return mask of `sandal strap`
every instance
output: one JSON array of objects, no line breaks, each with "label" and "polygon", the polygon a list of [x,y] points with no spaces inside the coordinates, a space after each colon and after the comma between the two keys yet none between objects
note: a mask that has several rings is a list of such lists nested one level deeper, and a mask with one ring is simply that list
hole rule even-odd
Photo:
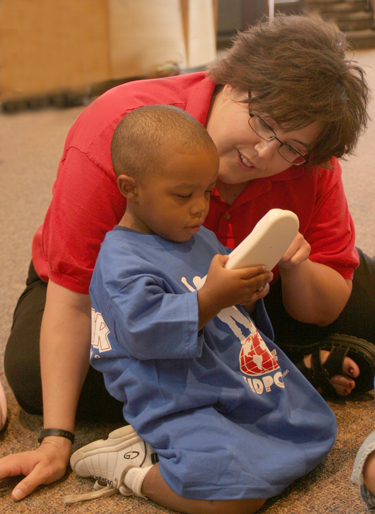
[{"label": "sandal strap", "polygon": [[[314,382],[319,385],[319,386],[325,394],[333,395],[337,396],[336,390],[330,382],[330,376],[327,371],[325,367],[321,362],[321,351],[320,347],[316,347],[312,353],[311,363],[312,367],[312,371],[314,378]],[[340,373],[338,374],[342,374],[342,367]]]},{"label": "sandal strap", "polygon": [[[360,369],[360,375],[355,379],[356,387],[352,392],[351,396],[360,394],[372,390],[374,386],[373,378],[375,374],[375,343],[345,334],[332,334],[325,339],[315,344],[312,352],[311,365],[311,369],[306,367],[302,358],[300,362],[296,363],[296,366],[310,382],[316,388],[320,388],[324,394],[335,397],[339,396],[330,382],[330,378],[337,375],[345,375],[343,368],[343,363],[346,356],[348,356],[354,360]],[[324,365],[321,364],[320,356],[321,350],[328,350],[330,353]]]},{"label": "sandal strap", "polygon": [[300,361],[296,362],[295,365],[297,368],[304,376],[314,387],[317,387],[317,384],[315,384],[312,369],[307,367],[304,362],[304,358],[302,357]]},{"label": "sandal strap", "polygon": [[338,346],[332,345],[329,355],[327,359],[323,365],[323,367],[326,371],[329,378],[331,378],[337,375],[345,375],[343,368],[344,360],[348,353],[349,349],[348,347]]}]

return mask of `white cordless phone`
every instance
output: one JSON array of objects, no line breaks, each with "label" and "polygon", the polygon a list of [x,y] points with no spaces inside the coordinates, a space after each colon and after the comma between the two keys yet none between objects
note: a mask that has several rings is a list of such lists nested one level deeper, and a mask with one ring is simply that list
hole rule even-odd
[{"label": "white cordless phone", "polygon": [[[258,222],[251,233],[230,253],[229,258],[224,267],[228,269],[235,269],[258,265],[265,265],[267,270],[272,270],[288,248],[299,230],[299,221],[297,216],[292,211],[279,209],[272,209]],[[207,277],[204,277],[199,283],[197,289],[202,287]]]}]

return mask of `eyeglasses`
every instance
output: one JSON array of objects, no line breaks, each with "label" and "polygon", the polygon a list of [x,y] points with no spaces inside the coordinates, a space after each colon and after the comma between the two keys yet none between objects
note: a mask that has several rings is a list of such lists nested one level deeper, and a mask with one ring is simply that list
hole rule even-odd
[{"label": "eyeglasses", "polygon": [[276,135],[274,131],[259,115],[253,114],[251,109],[249,109],[249,118],[248,123],[251,129],[261,138],[266,141],[271,141],[276,139],[280,144],[278,151],[279,155],[285,160],[291,164],[299,166],[307,163],[308,159],[308,154],[305,156],[296,150],[291,146],[281,141]]}]

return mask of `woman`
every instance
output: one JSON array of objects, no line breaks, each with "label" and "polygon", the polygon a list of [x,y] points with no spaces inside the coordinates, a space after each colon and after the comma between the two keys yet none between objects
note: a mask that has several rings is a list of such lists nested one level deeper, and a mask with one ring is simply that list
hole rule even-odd
[{"label": "woman", "polygon": [[[279,207],[295,211],[300,221],[300,232],[275,270],[277,282],[271,289],[267,303],[278,344],[294,356],[294,346],[308,345],[296,354],[300,368],[323,388],[330,383],[339,394],[348,394],[356,386],[363,390],[372,386],[362,379],[375,369],[375,353],[371,344],[350,339],[335,345],[328,371],[320,365],[327,357],[325,337],[351,323],[363,309],[364,297],[361,306],[350,303],[353,273],[358,264],[358,255],[354,246],[354,228],[344,195],[338,158],[352,151],[367,121],[368,90],[361,68],[345,59],[345,37],[321,21],[308,17],[279,17],[271,24],[260,24],[239,35],[231,51],[208,72],[123,84],[107,92],[85,109],[69,132],[53,190],[53,198],[44,222],[33,240],[33,260],[26,290],[17,305],[12,333],[6,350],[5,363],[7,378],[21,406],[29,412],[44,414],[44,430],[40,435],[41,446],[35,451],[7,457],[0,461],[0,478],[22,473],[28,476],[13,490],[13,499],[20,500],[42,483],[50,483],[64,475],[69,458],[73,437],[75,414],[121,418],[121,407],[105,393],[102,377],[89,368],[91,302],[87,293],[94,264],[104,235],[121,219],[125,208],[124,200],[119,193],[110,158],[110,141],[116,125],[129,112],[143,105],[168,104],[184,109],[206,126],[217,147],[220,159],[219,181],[211,197],[210,213],[204,225],[214,231],[224,245],[234,247],[249,233],[256,223],[270,208]],[[357,319],[359,329],[345,334],[374,340],[373,319],[369,316],[365,323]],[[364,255],[357,276],[372,286],[373,262]],[[293,262],[306,244],[311,246],[310,257],[299,273],[294,272]],[[43,396],[42,408],[38,350],[40,326],[40,355]],[[361,281],[354,288],[355,298],[362,298]],[[311,361],[312,342],[318,342]],[[25,364],[19,362],[22,355],[28,356]],[[358,332],[365,325],[367,333]]]}]

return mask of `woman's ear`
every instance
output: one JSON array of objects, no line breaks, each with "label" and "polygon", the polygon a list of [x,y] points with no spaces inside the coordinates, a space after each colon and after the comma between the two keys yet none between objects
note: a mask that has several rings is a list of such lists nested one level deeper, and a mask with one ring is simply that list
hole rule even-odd
[{"label": "woman's ear", "polygon": [[223,96],[226,98],[231,95],[232,91],[233,93],[234,88],[233,86],[229,84],[225,84],[223,90]]},{"label": "woman's ear", "polygon": [[118,175],[117,181],[118,187],[121,193],[128,201],[133,202],[137,200],[137,183],[134,178],[124,174]]},{"label": "woman's ear", "polygon": [[242,101],[244,98],[248,97],[248,91],[242,90],[237,87],[233,86],[230,84],[225,84],[222,91],[222,97],[224,102],[228,100],[238,101]]}]

